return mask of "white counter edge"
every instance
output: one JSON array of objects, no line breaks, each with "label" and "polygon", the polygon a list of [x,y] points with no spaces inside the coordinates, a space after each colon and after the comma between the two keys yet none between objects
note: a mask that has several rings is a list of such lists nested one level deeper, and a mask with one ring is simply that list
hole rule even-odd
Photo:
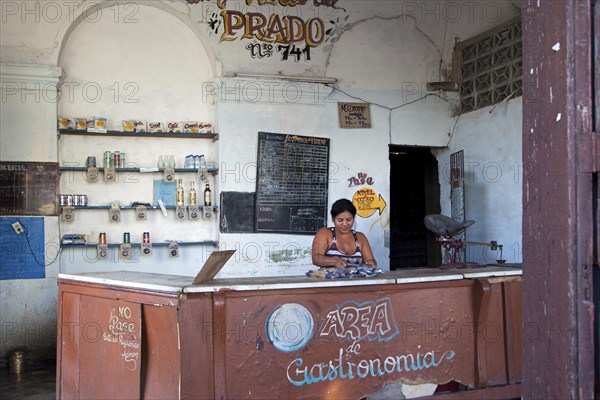
[{"label": "white counter edge", "polygon": [[[385,274],[379,277],[343,279],[313,279],[300,276],[285,276],[280,278],[281,282],[274,281],[273,277],[266,277],[261,283],[260,278],[243,278],[217,280],[197,285],[191,285],[193,277],[153,274],[145,274],[138,271],[123,271],[77,274],[59,274],[58,278],[69,281],[168,293],[205,293],[225,291],[246,291],[292,289],[305,289],[325,287],[344,287],[395,284],[402,284],[498,277],[517,276],[522,275],[522,268],[513,268],[491,267],[484,270],[448,270],[443,273],[436,273],[424,275],[417,273],[411,275],[410,270],[400,273],[407,276],[390,276]],[[233,282],[237,279],[241,281]]]},{"label": "white counter edge", "polygon": [[87,283],[106,285],[117,286],[127,288],[148,290],[172,293],[181,293],[184,286],[171,286],[129,281],[116,279],[104,278],[89,276],[66,274],[59,274],[57,279],[65,279],[78,282]]},{"label": "white counter edge", "polygon": [[218,292],[223,290],[234,291],[272,290],[283,289],[300,289],[320,287],[358,286],[390,284],[396,284],[396,279],[382,279],[372,278],[370,279],[322,279],[303,282],[262,283],[250,284],[248,283],[237,285],[217,284],[218,280],[212,285],[204,284],[202,285],[188,286],[182,289],[184,293]]}]

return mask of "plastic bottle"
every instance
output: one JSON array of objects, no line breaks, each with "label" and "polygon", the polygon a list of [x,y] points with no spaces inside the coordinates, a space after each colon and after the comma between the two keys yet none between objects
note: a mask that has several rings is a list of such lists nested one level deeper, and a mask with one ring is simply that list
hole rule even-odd
[{"label": "plastic bottle", "polygon": [[206,161],[204,155],[200,155],[200,165],[199,170],[200,174],[200,178],[202,181],[206,180],[208,171]]},{"label": "plastic bottle", "polygon": [[172,168],[173,170],[175,167],[175,162],[174,155],[170,155],[168,164],[168,168]]},{"label": "plastic bottle", "polygon": [[185,157],[184,168],[193,168],[193,155],[190,154]]},{"label": "plastic bottle", "polygon": [[195,190],[194,181],[191,181],[191,184],[189,192],[189,205],[191,206],[195,206],[197,203],[197,195]]},{"label": "plastic bottle", "polygon": [[182,179],[179,179],[176,193],[176,202],[177,206],[183,206],[184,204],[184,191],[182,181]]},{"label": "plastic bottle", "polygon": [[211,190],[208,182],[206,182],[206,184],[204,192],[204,206],[206,207],[210,207],[211,205]]}]

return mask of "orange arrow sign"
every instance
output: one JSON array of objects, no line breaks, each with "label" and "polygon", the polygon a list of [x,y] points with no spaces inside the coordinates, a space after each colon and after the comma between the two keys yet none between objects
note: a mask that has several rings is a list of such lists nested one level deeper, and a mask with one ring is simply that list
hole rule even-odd
[{"label": "orange arrow sign", "polygon": [[381,194],[377,194],[373,189],[368,187],[364,187],[357,190],[354,195],[352,201],[357,209],[357,213],[360,217],[367,218],[374,214],[378,209],[380,216],[386,207],[386,203]]}]

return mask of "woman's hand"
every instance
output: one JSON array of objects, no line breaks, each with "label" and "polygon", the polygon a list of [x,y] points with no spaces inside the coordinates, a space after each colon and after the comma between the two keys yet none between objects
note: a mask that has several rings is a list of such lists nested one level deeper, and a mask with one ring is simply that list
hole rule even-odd
[{"label": "woman's hand", "polygon": [[338,268],[344,268],[348,265],[347,264],[346,260],[339,258],[338,258],[335,263],[334,266]]},{"label": "woman's hand", "polygon": [[368,265],[372,267],[376,267],[377,265],[376,266],[376,261],[372,259],[370,260],[363,261],[364,266],[365,265]]}]

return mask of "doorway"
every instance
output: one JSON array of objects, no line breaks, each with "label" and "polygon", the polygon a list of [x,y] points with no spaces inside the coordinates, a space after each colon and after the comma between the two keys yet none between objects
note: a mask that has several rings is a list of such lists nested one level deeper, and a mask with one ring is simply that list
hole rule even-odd
[{"label": "doorway", "polygon": [[440,245],[435,239],[435,235],[426,229],[423,220],[426,215],[440,213],[440,189],[438,175],[438,163],[430,148],[390,145],[389,149],[390,171],[390,270],[412,267],[438,267],[441,263],[441,250]]}]

